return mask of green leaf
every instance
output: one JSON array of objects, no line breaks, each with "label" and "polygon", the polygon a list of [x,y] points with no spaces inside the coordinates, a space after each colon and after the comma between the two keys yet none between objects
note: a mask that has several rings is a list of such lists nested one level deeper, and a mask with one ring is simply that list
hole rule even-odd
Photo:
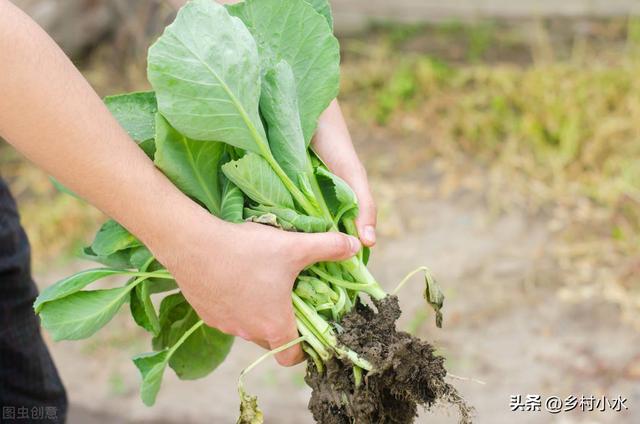
[{"label": "green leaf", "polygon": [[171,328],[174,322],[184,319],[184,318],[190,310],[190,306],[187,302],[182,293],[176,293],[165,297],[160,304],[159,313],[160,332],[153,338],[152,343],[154,350],[160,350],[169,347],[171,342],[170,337]]},{"label": "green leaf", "polygon": [[221,201],[221,212],[220,217],[224,220],[229,222],[238,223],[242,222],[243,218],[244,195],[238,187],[226,178],[224,178],[222,198]]},{"label": "green leaf", "polygon": [[151,92],[137,92],[125,94],[105,97],[104,101],[107,107],[119,123],[137,143],[154,138],[155,132],[155,115],[157,111],[157,106],[155,93]]},{"label": "green leaf", "polygon": [[147,353],[139,355],[133,358],[133,362],[140,372],[142,377],[141,393],[141,397],[145,405],[151,406],[155,403],[157,395],[160,389],[164,372],[166,368],[169,355],[169,351],[165,350],[160,352]]},{"label": "green leaf", "polygon": [[149,406],[154,404],[158,393],[166,366],[171,363],[172,359],[188,340],[196,334],[204,325],[201,320],[196,320],[194,324],[184,332],[181,336],[169,349],[154,353],[139,355],[133,359],[136,366],[139,370],[143,379],[141,390],[141,396],[145,404]]},{"label": "green leaf", "polygon": [[338,41],[333,35],[325,17],[321,16],[310,4],[303,0],[247,0],[241,3],[228,7],[231,14],[242,19],[256,40],[263,71],[270,69],[283,59],[291,65],[295,79],[299,110],[304,137],[308,145],[316,129],[319,116],[337,95],[339,90],[339,70],[340,54]]},{"label": "green leaf", "polygon": [[269,206],[277,206],[291,208],[295,207],[290,193],[268,163],[261,157],[252,153],[248,153],[238,160],[228,162],[222,166],[222,170],[225,176],[237,186],[250,198],[257,203]]},{"label": "green leaf", "polygon": [[131,137],[145,152],[149,157],[153,158],[155,148],[154,144],[155,128],[155,115],[157,111],[157,105],[155,93],[151,92],[137,92],[120,95],[104,97],[104,101],[107,107],[119,123]]},{"label": "green leaf", "polygon": [[218,177],[218,167],[224,151],[224,144],[217,142],[205,142],[188,139],[174,129],[169,124],[161,115],[157,113],[156,122],[156,152],[154,161],[157,167],[183,192],[201,202],[213,215],[220,216],[220,193]]},{"label": "green leaf", "polygon": [[98,255],[89,247],[84,247],[79,255],[79,258],[88,260],[99,263],[112,268],[127,269],[131,268],[130,257],[132,252],[135,248],[128,249],[119,251],[107,256]]},{"label": "green leaf", "polygon": [[266,72],[263,79],[260,107],[263,117],[267,125],[269,142],[272,153],[282,168],[292,181],[298,181],[298,175],[306,172],[311,168],[306,150],[306,146],[301,126],[296,93],[296,84],[291,67],[286,61],[282,60]]},{"label": "green leaf", "polygon": [[[144,246],[133,248],[125,252],[129,253],[129,261],[132,267],[138,270],[151,272],[160,270],[164,270],[164,267],[155,259],[149,263],[149,262],[153,257],[152,253]],[[163,278],[150,278],[144,281],[145,289],[151,294],[159,293],[174,290],[178,288],[175,280]]]},{"label": "green leaf", "polygon": [[364,265],[367,265],[369,261],[371,253],[371,251],[370,247],[364,246],[363,245],[362,252],[362,263],[363,261]]},{"label": "green leaf", "polygon": [[277,224],[285,230],[290,231],[300,231],[309,233],[324,232],[329,230],[331,223],[326,221],[322,218],[304,215],[292,209],[272,207],[261,205],[251,208],[245,208],[245,217],[258,217],[267,214],[273,214],[277,220]]},{"label": "green leaf", "polygon": [[148,285],[149,294],[153,294],[166,292],[171,291],[178,289],[177,283],[173,280],[167,279],[151,278],[145,281],[148,281]]},{"label": "green leaf", "polygon": [[[169,364],[181,379],[195,379],[203,377],[210,373],[222,363],[230,351],[233,341],[233,337],[225,334],[216,329],[203,325],[196,329],[177,347],[169,360]],[[159,318],[160,332],[153,340],[153,349],[159,350],[174,346],[200,319],[181,293],[176,293],[166,297],[161,301]]]},{"label": "green leaf", "polygon": [[99,230],[91,246],[91,250],[98,256],[108,256],[116,252],[141,245],[139,241],[123,227],[114,220],[106,221]]},{"label": "green leaf", "polygon": [[312,5],[314,9],[326,19],[331,29],[333,30],[333,18],[330,5],[328,0],[304,0],[308,3]]},{"label": "green leaf", "polygon": [[210,0],[195,0],[186,4],[179,12],[174,22],[166,28],[165,32],[149,50],[148,63],[148,78],[156,93],[160,112],[177,131],[189,138],[197,140],[220,141],[255,153],[265,152],[268,146],[258,111],[260,91],[260,66],[255,40],[240,20],[229,15],[225,8]]},{"label": "green leaf", "polygon": [[133,317],[137,324],[154,335],[157,335],[160,331],[160,327],[159,320],[150,296],[151,295],[150,286],[154,285],[150,280],[145,280],[137,285],[131,292],[130,297],[130,309]]},{"label": "green leaf", "polygon": [[323,165],[316,168],[317,180],[323,194],[323,196],[332,214],[337,221],[346,213],[349,212],[357,216],[358,207],[357,198],[354,192],[346,182],[336,175],[327,170]]},{"label": "green leaf", "polygon": [[119,288],[90,291],[80,291],[57,300],[44,303],[39,311],[43,327],[49,331],[54,341],[65,340],[76,340],[86,338],[92,335],[109,322],[115,315],[128,298],[132,286],[127,286]]},{"label": "green leaf", "polygon": [[123,270],[107,268],[97,268],[83,271],[63,279],[43,290],[37,298],[33,306],[36,313],[41,312],[43,305],[49,302],[58,300],[75,293],[81,290],[88,285],[100,279],[114,275],[122,274]]},{"label": "green leaf", "polygon": [[[175,351],[169,361],[169,365],[176,373],[180,379],[187,380],[202,378],[214,371],[225,359],[230,351],[234,340],[233,336],[225,334],[214,328],[202,325],[191,334]],[[199,319],[195,311],[191,310],[183,319],[173,324],[171,334],[172,338],[181,336],[195,324]]]},{"label": "green leaf", "polygon": [[141,270],[150,260],[153,256],[151,252],[144,246],[141,246],[133,248],[129,251],[129,262],[135,269]]}]

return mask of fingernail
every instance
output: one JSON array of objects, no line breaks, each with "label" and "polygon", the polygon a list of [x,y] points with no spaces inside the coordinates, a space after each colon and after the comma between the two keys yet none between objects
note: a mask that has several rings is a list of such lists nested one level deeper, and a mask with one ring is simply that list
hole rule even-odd
[{"label": "fingernail", "polygon": [[375,229],[372,225],[369,225],[365,226],[364,231],[363,238],[368,242],[372,244],[375,243],[376,237]]},{"label": "fingernail", "polygon": [[352,254],[355,254],[360,250],[361,246],[359,241],[355,237],[349,236],[348,239],[349,237],[350,250]]}]

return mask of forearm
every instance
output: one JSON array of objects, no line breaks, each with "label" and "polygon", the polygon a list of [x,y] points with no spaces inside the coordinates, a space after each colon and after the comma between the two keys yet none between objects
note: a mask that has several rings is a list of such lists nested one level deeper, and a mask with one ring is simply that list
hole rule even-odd
[{"label": "forearm", "polygon": [[29,18],[8,2],[0,0],[0,135],[12,144],[28,158],[100,209],[120,222],[150,246],[160,243],[173,222],[180,222],[187,216],[195,216],[201,213],[200,208],[180,192],[162,175],[115,121],[94,91],[69,60],[48,36]]}]

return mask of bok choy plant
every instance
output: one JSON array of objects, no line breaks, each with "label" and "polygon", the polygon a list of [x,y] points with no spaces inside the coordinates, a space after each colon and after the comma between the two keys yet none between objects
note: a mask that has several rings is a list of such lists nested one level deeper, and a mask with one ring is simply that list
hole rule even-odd
[{"label": "bok choy plant", "polygon": [[[330,8],[327,0],[249,0],[226,8],[210,0],[194,0],[186,4],[148,52],[148,79],[154,91],[106,97],[105,104],[131,137],[175,185],[212,214],[230,222],[252,221],[289,231],[312,232],[340,231],[356,236],[357,198],[347,184],[327,168],[309,146],[320,115],[338,94],[340,55],[338,40],[333,36]],[[182,294],[171,275],[134,236],[112,219],[99,229],[92,244],[83,250],[82,256],[103,265],[68,277],[43,291],[33,306],[54,340],[74,340],[90,337],[110,321],[127,302],[135,322],[152,335],[152,352],[139,355],[132,359],[142,375],[141,397],[145,404],[153,406],[167,365],[182,379],[196,379],[208,375],[226,358],[234,338],[204,324]],[[368,250],[364,248],[355,258],[337,263],[317,263],[304,270],[298,277],[291,295],[300,336],[294,343],[300,343],[319,374],[334,357],[353,367],[353,385],[363,384],[363,376],[376,372],[376,364],[339,340],[340,321],[360,304],[363,293],[378,302],[388,297],[367,268]],[[440,326],[443,296],[425,268],[426,299],[434,309]],[[240,384],[242,403],[240,422],[262,422],[255,398],[247,395]],[[122,287],[87,290],[88,285],[106,277],[122,277],[126,282]]]}]

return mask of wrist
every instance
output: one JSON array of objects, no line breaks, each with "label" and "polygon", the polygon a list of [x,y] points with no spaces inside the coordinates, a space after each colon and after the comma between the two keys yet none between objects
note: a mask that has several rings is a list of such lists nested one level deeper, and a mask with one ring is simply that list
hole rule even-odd
[{"label": "wrist", "polygon": [[124,199],[120,203],[119,207],[124,213],[114,212],[110,214],[123,225],[153,252],[154,256],[163,264],[168,267],[180,261],[180,257],[189,255],[189,248],[198,242],[203,236],[214,240],[223,238],[225,223],[214,216],[179,190],[157,169],[152,164],[147,174],[132,197],[136,199],[133,207]]}]

